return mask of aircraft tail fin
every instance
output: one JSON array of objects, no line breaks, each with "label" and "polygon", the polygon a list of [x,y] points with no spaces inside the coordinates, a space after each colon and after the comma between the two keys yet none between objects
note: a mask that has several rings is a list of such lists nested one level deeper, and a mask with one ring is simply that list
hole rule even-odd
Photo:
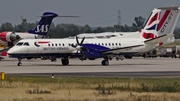
[{"label": "aircraft tail fin", "polygon": [[[180,7],[158,7],[160,8],[156,8],[152,11],[155,12],[150,15],[154,17],[150,17],[150,18],[147,22],[145,27],[141,30],[139,31],[142,35],[145,40],[150,39],[156,38],[156,37],[164,35],[173,33],[179,17],[180,11]],[[171,37],[167,39],[167,40],[163,42],[165,44],[170,43],[174,41],[174,36]],[[162,17],[159,16],[163,13],[164,10],[164,13]]]},{"label": "aircraft tail fin", "polygon": [[51,23],[53,19],[54,18],[58,16],[58,14],[51,12],[44,12],[42,16],[40,16],[41,18],[39,22],[35,28],[31,30],[28,31],[28,33],[42,35],[47,35],[47,33],[50,27]]},{"label": "aircraft tail fin", "polygon": [[144,25],[144,27],[140,30],[136,32],[132,32],[132,34],[129,34],[123,37],[137,38],[141,38],[146,40],[147,39],[153,38],[157,37],[157,31],[158,25],[160,21],[160,17],[161,11],[160,9],[154,8],[149,17]]},{"label": "aircraft tail fin", "polygon": [[177,22],[179,18],[180,11],[180,7],[161,7],[157,9],[165,10],[164,14],[160,22],[159,21],[158,30],[158,36],[164,35],[168,33],[173,33],[175,29]]},{"label": "aircraft tail fin", "polygon": [[144,39],[151,39],[157,37],[158,35],[157,36],[158,25],[160,21],[161,10],[156,8],[152,11],[152,12],[145,25],[144,28],[139,31]]}]

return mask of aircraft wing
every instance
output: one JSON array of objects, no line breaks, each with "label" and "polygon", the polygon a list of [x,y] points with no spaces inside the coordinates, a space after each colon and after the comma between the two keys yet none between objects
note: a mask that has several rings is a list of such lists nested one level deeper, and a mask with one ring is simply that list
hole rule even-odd
[{"label": "aircraft wing", "polygon": [[175,35],[173,34],[165,34],[167,35],[163,35],[149,40],[144,41],[145,44],[156,44],[162,41],[166,40],[171,37]]},{"label": "aircraft wing", "polygon": [[133,45],[135,46],[131,46],[119,48],[111,49],[100,51],[100,53],[114,53],[127,51],[132,49],[133,48],[142,46],[144,45]]}]

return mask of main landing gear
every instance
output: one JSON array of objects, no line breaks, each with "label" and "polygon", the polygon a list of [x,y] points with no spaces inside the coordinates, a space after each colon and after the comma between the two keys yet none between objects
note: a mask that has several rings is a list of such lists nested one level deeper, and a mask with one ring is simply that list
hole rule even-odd
[{"label": "main landing gear", "polygon": [[18,58],[19,63],[18,61],[17,66],[22,66],[21,59],[22,61],[22,58]]},{"label": "main landing gear", "polygon": [[108,66],[109,64],[108,58],[106,58],[108,57],[104,58],[104,60],[102,60],[101,64],[104,66]]},{"label": "main landing gear", "polygon": [[69,65],[69,61],[68,57],[65,57],[61,59],[62,65]]}]

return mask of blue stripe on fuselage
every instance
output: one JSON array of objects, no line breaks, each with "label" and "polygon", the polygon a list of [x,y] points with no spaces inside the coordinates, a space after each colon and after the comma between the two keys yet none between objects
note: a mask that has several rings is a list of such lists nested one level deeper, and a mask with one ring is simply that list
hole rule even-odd
[{"label": "blue stripe on fuselage", "polygon": [[103,50],[111,49],[107,47],[94,44],[83,44],[83,46],[82,44],[83,48],[88,48],[89,49],[90,48],[96,50],[100,50],[98,51]]}]

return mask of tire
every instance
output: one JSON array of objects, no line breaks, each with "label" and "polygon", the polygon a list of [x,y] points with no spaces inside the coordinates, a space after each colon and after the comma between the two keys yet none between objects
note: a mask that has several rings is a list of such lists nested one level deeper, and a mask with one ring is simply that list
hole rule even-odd
[{"label": "tire", "polygon": [[61,61],[63,66],[64,65],[68,65],[69,64],[69,60],[63,59]]},{"label": "tire", "polygon": [[17,66],[22,66],[22,63],[17,63]]},{"label": "tire", "polygon": [[104,60],[100,63],[104,66],[108,66],[109,65],[109,61],[108,60]]}]

